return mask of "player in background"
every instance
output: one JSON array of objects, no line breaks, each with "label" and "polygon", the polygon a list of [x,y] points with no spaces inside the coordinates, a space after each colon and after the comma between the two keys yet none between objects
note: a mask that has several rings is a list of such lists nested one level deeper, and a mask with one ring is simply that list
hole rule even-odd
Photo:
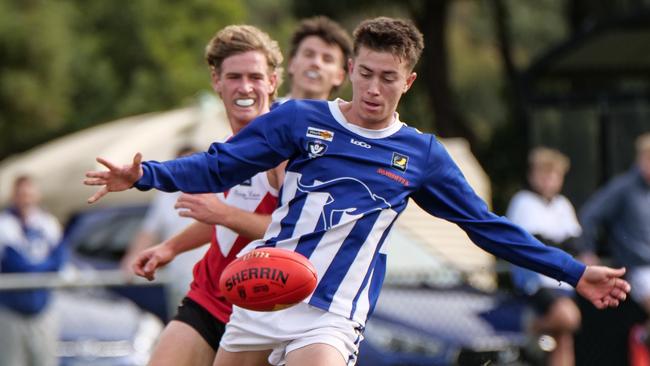
[{"label": "player in background", "polygon": [[[538,146],[529,153],[528,188],[517,192],[510,202],[506,216],[514,223],[519,225],[545,244],[561,248],[573,255],[578,255],[575,240],[582,232],[572,204],[561,192],[565,176],[570,166],[569,158],[557,150]],[[570,286],[529,270],[516,266],[512,266],[511,273],[515,287],[521,294],[526,295],[536,314],[530,325],[531,332],[537,335],[550,334],[557,343],[548,358],[548,366],[571,366],[575,364],[574,345],[574,333],[579,329],[581,321],[580,311],[573,298],[576,294]]]},{"label": "player in background", "polygon": [[287,96],[277,99],[271,108],[290,99],[316,99],[327,100],[345,81],[347,74],[347,62],[351,54],[352,44],[350,36],[339,24],[324,16],[317,16],[302,20],[293,34],[291,40],[291,45],[287,70],[290,83],[290,90]]},{"label": "player in background", "polygon": [[457,166],[433,135],[423,134],[400,121],[396,109],[401,96],[408,91],[417,75],[412,71],[423,49],[422,35],[410,22],[383,17],[362,22],[354,33],[354,55],[349,64],[353,101],[290,101],[258,118],[227,143],[214,143],[207,152],[162,163],[149,161],[142,164],[140,154],[136,154],[131,164],[122,167],[98,157],[109,170],[88,172],[85,184],[102,186],[88,201],[95,202],[107,193],[131,188],[194,192],[223,191],[252,175],[288,159],[280,204],[263,239],[249,244],[242,253],[260,246],[271,246],[296,251],[308,257],[318,270],[318,284],[313,294],[301,303],[282,311],[263,313],[235,307],[221,342],[214,365],[249,366],[268,361],[276,365],[339,365],[354,364],[366,321],[374,308],[384,276],[386,259],[384,242],[394,222],[410,198],[431,214],[455,223],[465,230],[476,244],[502,258],[572,285],[598,308],[617,306],[631,288],[621,277],[626,270],[595,266],[586,266],[559,249],[545,246],[507,219],[492,214],[467,183]]},{"label": "player in background", "polygon": [[[194,266],[193,279],[189,291],[179,307],[177,315],[165,328],[150,360],[149,365],[212,365],[218,345],[231,312],[231,306],[220,294],[218,287],[219,273],[251,239],[261,238],[270,220],[270,214],[277,206],[277,192],[283,176],[283,166],[259,173],[222,194],[182,195],[176,205],[177,208],[195,208],[194,212],[181,211],[180,215],[200,219],[201,213],[206,214],[206,223],[194,222],[184,230],[158,245],[144,251],[137,255],[132,265],[134,272],[138,275],[153,279],[157,268],[168,264],[181,254],[210,242],[210,246],[201,260]],[[255,27],[244,25],[227,26],[218,32],[206,47],[205,57],[209,67],[212,86],[224,104],[229,124],[234,136],[254,118],[267,112],[280,84],[282,56],[277,43],[265,33]]]}]

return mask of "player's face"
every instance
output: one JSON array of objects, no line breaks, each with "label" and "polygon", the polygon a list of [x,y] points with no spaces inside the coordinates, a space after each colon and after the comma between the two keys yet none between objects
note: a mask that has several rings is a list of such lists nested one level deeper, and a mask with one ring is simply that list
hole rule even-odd
[{"label": "player's face", "polygon": [[230,122],[235,132],[247,125],[254,118],[264,113],[268,112],[270,104],[270,96],[274,91],[277,85],[277,75],[269,71],[266,57],[260,52],[254,50],[228,57],[222,61],[220,73],[212,72],[212,81],[214,90],[219,94],[223,102]]},{"label": "player's face", "polygon": [[372,50],[365,47],[361,47],[356,57],[349,63],[350,76],[353,92],[351,114],[351,122],[360,123],[362,127],[371,128],[382,128],[388,126],[392,121],[400,98],[410,88],[417,75],[411,71],[406,61],[402,60],[389,52],[381,52]]},{"label": "player's face", "polygon": [[25,210],[37,205],[40,199],[40,195],[37,188],[32,182],[28,181],[24,181],[20,183],[15,187],[13,195],[13,204],[20,210]]},{"label": "player's face", "polygon": [[290,61],[288,67],[288,71],[292,78],[292,86],[291,93],[293,98],[326,99],[333,88],[342,84],[345,78],[345,71],[343,67],[345,61],[342,50],[335,44],[329,44],[324,41],[318,36],[309,36],[302,40],[294,56]]},{"label": "player's face", "polygon": [[560,169],[537,168],[532,170],[529,176],[529,182],[532,188],[539,194],[545,198],[550,200],[558,194],[559,194],[562,188],[564,180],[564,174]]}]

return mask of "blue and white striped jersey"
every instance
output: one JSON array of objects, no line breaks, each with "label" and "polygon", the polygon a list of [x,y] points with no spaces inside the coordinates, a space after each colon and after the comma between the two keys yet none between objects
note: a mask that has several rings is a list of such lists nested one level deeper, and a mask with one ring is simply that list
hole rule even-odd
[{"label": "blue and white striped jersey", "polygon": [[239,183],[257,172],[267,170],[289,159],[279,207],[272,215],[272,221],[263,239],[248,246],[275,246],[299,252],[310,259],[318,271],[318,285],[312,296],[304,301],[312,305],[344,316],[363,324],[372,312],[380,291],[386,268],[385,240],[394,222],[406,206],[409,197],[431,214],[458,224],[477,245],[494,254],[523,267],[538,271],[556,279],[576,285],[586,267],[564,252],[544,245],[506,219],[492,214],[482,200],[476,195],[443,147],[433,135],[421,133],[396,119],[389,127],[381,130],[369,130],[347,122],[336,101],[287,101],[270,113],[260,116],[226,143],[214,143],[207,152],[167,162],[147,162],[143,164],[144,175],[135,186],[140,189],[181,190],[187,192],[217,192]]}]

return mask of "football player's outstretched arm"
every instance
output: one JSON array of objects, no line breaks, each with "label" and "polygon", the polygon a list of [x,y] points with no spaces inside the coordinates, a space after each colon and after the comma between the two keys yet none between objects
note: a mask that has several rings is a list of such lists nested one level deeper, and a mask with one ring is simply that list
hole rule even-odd
[{"label": "football player's outstretched arm", "polygon": [[110,192],[117,192],[126,190],[132,187],[135,182],[143,175],[142,164],[141,166],[142,155],[138,152],[134,157],[132,163],[124,166],[120,167],[105,159],[98,157],[97,162],[108,168],[108,171],[90,171],[86,173],[86,179],[84,179],[84,184],[94,186],[103,186],[92,196],[88,199],[88,203],[94,203]]}]

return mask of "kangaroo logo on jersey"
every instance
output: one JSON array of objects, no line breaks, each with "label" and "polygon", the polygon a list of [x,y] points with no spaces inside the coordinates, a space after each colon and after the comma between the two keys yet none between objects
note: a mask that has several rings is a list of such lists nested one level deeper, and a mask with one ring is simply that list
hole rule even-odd
[{"label": "kangaroo logo on jersey", "polygon": [[306,136],[312,138],[316,138],[331,142],[333,140],[334,132],[322,129],[320,129],[312,127],[308,127],[307,131]]},{"label": "kangaroo logo on jersey", "polygon": [[327,150],[327,144],[324,143],[318,140],[312,140],[314,141],[309,141],[307,145],[308,154],[310,158],[315,158],[323,155]]},{"label": "kangaroo logo on jersey", "polygon": [[392,167],[393,167],[403,172],[405,172],[407,168],[408,160],[408,156],[402,155],[398,153],[394,152],[393,151],[392,160]]},{"label": "kangaroo logo on jersey", "polygon": [[303,184],[299,178],[297,182],[297,187],[299,191],[311,194],[318,194],[325,195],[324,203],[321,209],[318,229],[325,230],[342,222],[346,222],[357,216],[373,211],[392,207],[384,198],[373,193],[369,187],[362,181],[351,177],[341,177],[332,180],[323,182],[315,181],[310,185]]}]

